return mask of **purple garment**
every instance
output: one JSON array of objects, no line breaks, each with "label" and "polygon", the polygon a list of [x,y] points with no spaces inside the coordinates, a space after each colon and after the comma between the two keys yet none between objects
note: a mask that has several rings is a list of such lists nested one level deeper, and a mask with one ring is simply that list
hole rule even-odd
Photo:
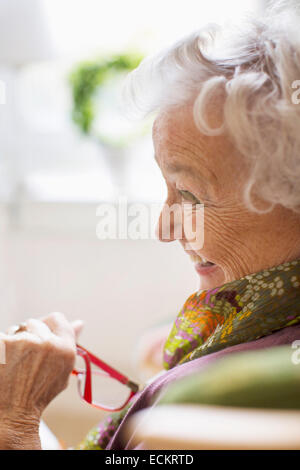
[{"label": "purple garment", "polygon": [[122,450],[126,449],[126,443],[122,442],[121,438],[122,432],[127,423],[129,418],[136,412],[148,407],[152,404],[154,397],[164,387],[170,383],[194,372],[197,373],[212,362],[220,358],[233,353],[263,349],[277,346],[290,344],[296,340],[300,340],[300,325],[298,325],[284,328],[274,333],[257,340],[233,346],[209,355],[196,359],[184,364],[177,366],[160,376],[146,387],[140,394],[125,416],[118,429],[107,446],[107,450]]}]

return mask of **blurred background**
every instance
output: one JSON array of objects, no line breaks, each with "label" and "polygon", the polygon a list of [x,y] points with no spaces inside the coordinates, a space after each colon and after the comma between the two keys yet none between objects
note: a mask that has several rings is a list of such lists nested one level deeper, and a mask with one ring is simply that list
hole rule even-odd
[{"label": "blurred background", "polygon": [[[115,203],[121,193],[130,201],[161,204],[165,195],[164,183],[154,162],[151,140],[151,120],[132,122],[125,119],[119,100],[122,81],[127,73],[138,64],[142,57],[158,51],[183,35],[209,22],[237,21],[246,12],[262,12],[264,0],[209,0],[162,0],[142,1],[134,0],[101,2],[97,0],[0,0],[0,255],[0,330],[30,317],[41,316],[53,311],[63,311],[71,321],[80,317],[86,322],[80,343],[137,381],[140,377],[136,359],[139,338],[151,327],[174,318],[185,300],[197,287],[193,268],[180,247],[175,244],[161,244],[154,240],[99,240],[96,236],[97,217],[96,208],[102,202]],[[75,382],[72,377],[69,388],[50,405],[44,416],[46,422],[59,438],[69,445],[75,445],[104,414],[80,401]]]}]

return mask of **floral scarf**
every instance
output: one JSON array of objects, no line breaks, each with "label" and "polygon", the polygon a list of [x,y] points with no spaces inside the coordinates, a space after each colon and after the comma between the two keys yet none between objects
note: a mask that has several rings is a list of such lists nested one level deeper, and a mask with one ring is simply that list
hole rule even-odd
[{"label": "floral scarf", "polygon": [[200,291],[190,296],[185,303],[176,320],[164,348],[163,364],[166,369],[237,344],[251,341],[270,334],[277,330],[300,322],[300,260],[283,264],[254,274],[248,275],[239,280],[228,283],[218,288]]},{"label": "floral scarf", "polygon": [[[245,277],[214,289],[200,291],[190,296],[185,303],[176,320],[164,347],[163,364],[165,368],[169,369],[177,365],[240,343],[248,342],[270,334],[277,330],[300,323],[300,260],[283,264]],[[128,410],[130,405],[121,411],[108,416],[106,420],[90,431],[85,440],[80,444],[79,449],[105,449],[117,428]]]}]

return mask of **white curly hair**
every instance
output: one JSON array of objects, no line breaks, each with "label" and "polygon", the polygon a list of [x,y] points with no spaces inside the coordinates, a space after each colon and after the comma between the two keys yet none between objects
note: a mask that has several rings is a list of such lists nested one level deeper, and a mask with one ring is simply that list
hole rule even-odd
[{"label": "white curly hair", "polygon": [[[251,172],[244,191],[245,203],[253,210],[260,212],[253,202],[253,196],[257,195],[268,203],[268,211],[278,204],[295,211],[300,212],[300,2],[277,1],[272,3],[263,18],[247,17],[240,27],[221,28],[215,25],[210,25],[184,38],[156,56],[145,59],[137,69],[129,75],[125,88],[125,94],[137,110],[144,114],[164,111],[193,100],[194,120],[199,129],[207,135],[227,134],[240,152],[251,164]],[[208,102],[221,91],[224,96],[222,123],[221,127],[211,129],[205,117]]]}]

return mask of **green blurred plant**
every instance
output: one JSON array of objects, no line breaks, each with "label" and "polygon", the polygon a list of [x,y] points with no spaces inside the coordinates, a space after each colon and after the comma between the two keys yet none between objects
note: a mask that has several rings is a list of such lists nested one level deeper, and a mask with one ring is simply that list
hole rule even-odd
[{"label": "green blurred plant", "polygon": [[72,118],[74,122],[80,129],[83,133],[89,135],[91,132],[93,122],[97,112],[96,108],[95,97],[101,86],[105,85],[109,79],[114,77],[118,73],[130,72],[138,66],[143,57],[141,55],[130,53],[125,53],[108,58],[104,58],[94,61],[80,63],[70,74],[70,82],[72,90],[73,105],[72,114]]}]

